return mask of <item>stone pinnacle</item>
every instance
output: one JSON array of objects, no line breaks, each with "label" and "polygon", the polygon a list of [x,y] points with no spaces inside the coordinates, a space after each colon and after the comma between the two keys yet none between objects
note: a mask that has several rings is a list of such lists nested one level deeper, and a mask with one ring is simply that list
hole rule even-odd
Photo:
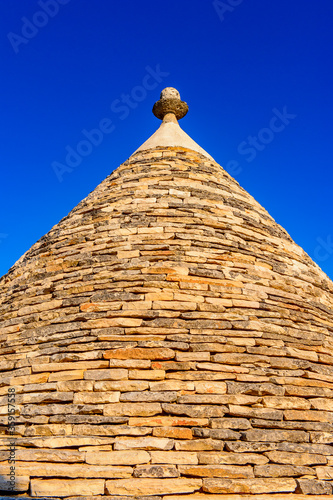
[{"label": "stone pinnacle", "polygon": [[156,117],[162,120],[170,113],[174,115],[178,121],[187,114],[188,110],[188,106],[186,102],[181,101],[180,94],[176,89],[171,87],[167,87],[162,91],[160,96],[160,100],[155,103],[153,108],[153,112]]}]

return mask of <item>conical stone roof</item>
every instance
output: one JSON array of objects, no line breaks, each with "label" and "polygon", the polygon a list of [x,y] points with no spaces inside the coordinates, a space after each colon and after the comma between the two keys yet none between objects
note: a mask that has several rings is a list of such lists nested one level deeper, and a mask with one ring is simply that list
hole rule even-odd
[{"label": "conical stone roof", "polygon": [[[91,498],[127,499],[145,497],[168,500],[197,500],[313,498],[332,493],[333,461],[333,284],[324,273],[272,218],[236,181],[205,152],[188,147],[181,137],[172,145],[147,142],[41,239],[0,280],[1,397],[0,488],[9,494],[10,458],[15,441],[15,491],[32,497]],[[168,97],[161,115],[164,130],[179,111],[179,101],[172,110]],[[16,428],[8,427],[7,404],[15,399]]]}]

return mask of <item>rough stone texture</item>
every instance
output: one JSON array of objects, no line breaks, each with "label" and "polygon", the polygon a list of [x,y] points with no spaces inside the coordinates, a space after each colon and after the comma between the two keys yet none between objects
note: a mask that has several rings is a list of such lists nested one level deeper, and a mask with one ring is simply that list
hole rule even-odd
[{"label": "rough stone texture", "polygon": [[333,284],[256,201],[215,162],[195,151],[170,147],[138,152],[118,168],[66,217],[28,251],[0,281],[0,464],[5,475],[11,436],[6,434],[8,389],[15,388],[17,464],[20,492],[36,497],[53,496],[59,498],[137,497],[166,495],[165,500],[191,499],[206,500],[255,498],[314,498],[331,494],[333,472]]}]

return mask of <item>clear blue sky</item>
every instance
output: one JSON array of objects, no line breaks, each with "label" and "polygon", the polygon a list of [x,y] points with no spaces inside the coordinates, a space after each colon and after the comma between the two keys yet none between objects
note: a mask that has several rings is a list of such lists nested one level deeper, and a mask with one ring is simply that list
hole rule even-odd
[{"label": "clear blue sky", "polygon": [[[175,86],[191,110],[181,123],[182,127],[250,192],[290,234],[295,241],[333,278],[333,233],[332,210],[333,151],[332,140],[332,92],[333,2],[329,0],[227,0],[216,2],[212,0],[131,0],[2,0],[0,6],[1,59],[2,73],[0,83],[1,122],[0,275],[4,274],[31,245],[47,232],[154,132],[160,123],[150,111],[164,86]],[[67,152],[78,149],[81,155],[66,158]],[[99,127],[104,131],[92,136],[88,132]]]}]

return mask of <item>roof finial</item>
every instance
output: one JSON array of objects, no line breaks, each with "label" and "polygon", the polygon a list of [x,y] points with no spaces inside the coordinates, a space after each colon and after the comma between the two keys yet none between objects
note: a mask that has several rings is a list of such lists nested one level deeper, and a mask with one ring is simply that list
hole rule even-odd
[{"label": "roof finial", "polygon": [[186,102],[181,101],[180,94],[176,89],[171,87],[167,87],[162,91],[160,96],[160,100],[155,103],[153,108],[153,112],[156,117],[162,120],[170,113],[174,115],[179,120],[187,114],[188,110],[188,106]]}]

